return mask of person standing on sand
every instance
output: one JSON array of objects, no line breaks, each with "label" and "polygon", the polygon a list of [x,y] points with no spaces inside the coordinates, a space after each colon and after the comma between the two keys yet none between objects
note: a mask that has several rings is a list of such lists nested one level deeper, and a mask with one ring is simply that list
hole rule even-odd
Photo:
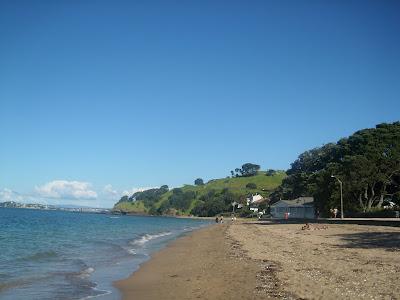
[{"label": "person standing on sand", "polygon": [[337,217],[338,209],[336,208],[333,209],[334,218],[336,218]]}]

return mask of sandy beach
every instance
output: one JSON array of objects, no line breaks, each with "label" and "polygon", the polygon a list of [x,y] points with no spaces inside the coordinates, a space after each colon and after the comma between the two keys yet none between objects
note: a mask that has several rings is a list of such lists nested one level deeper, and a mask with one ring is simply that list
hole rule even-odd
[{"label": "sandy beach", "polygon": [[314,225],[302,231],[303,224],[278,224],[247,222],[238,222],[233,224],[214,225],[197,231],[174,242],[164,249],[158,252],[127,279],[114,283],[122,292],[124,299],[316,299],[400,299],[400,227],[392,227],[340,224]]}]

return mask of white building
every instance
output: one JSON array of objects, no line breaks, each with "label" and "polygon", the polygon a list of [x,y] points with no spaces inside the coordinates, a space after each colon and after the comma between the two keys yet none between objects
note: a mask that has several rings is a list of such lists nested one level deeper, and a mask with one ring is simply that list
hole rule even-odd
[{"label": "white building", "polygon": [[263,201],[264,201],[264,199],[260,194],[256,193],[257,194],[253,195],[252,196],[247,198],[247,205],[252,204],[257,204]]}]

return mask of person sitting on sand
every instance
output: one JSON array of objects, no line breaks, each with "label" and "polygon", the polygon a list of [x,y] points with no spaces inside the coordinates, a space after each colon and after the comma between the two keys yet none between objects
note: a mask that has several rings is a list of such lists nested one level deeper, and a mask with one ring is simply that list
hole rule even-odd
[{"label": "person sitting on sand", "polygon": [[219,219],[218,215],[215,219],[215,222],[218,223],[219,223]]},{"label": "person sitting on sand", "polygon": [[220,221],[221,225],[223,222],[223,216],[221,214]]}]

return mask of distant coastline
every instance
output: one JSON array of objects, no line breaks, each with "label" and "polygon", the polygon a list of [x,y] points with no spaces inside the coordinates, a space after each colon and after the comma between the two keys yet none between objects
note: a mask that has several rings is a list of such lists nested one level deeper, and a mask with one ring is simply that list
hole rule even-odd
[{"label": "distant coastline", "polygon": [[107,214],[112,212],[112,209],[97,208],[85,207],[65,206],[49,205],[45,204],[31,203],[23,203],[12,201],[7,201],[5,202],[0,202],[0,208],[4,208],[25,209],[38,210],[61,211],[77,212],[90,213],[98,213]]}]

